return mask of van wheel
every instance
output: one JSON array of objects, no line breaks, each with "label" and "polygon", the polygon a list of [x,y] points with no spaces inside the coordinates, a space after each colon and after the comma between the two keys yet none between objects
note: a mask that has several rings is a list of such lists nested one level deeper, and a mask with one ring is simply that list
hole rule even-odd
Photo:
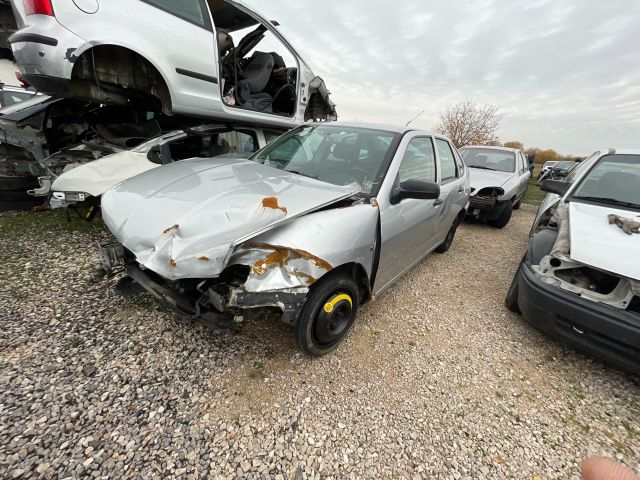
[{"label": "van wheel", "polygon": [[439,253],[446,253],[450,248],[454,239],[460,220],[458,216],[448,232],[446,237],[443,243],[438,246],[435,251]]},{"label": "van wheel", "polygon": [[487,220],[487,223],[491,226],[495,228],[499,228],[500,229],[505,227],[509,222],[512,215],[513,206],[510,201],[507,201],[503,210],[498,218],[491,220]]},{"label": "van wheel", "polygon": [[346,273],[339,272],[328,274],[313,286],[308,296],[296,326],[296,336],[299,347],[307,354],[313,357],[318,357],[329,353],[342,341],[353,324],[358,310],[360,300],[359,289],[354,279]]}]

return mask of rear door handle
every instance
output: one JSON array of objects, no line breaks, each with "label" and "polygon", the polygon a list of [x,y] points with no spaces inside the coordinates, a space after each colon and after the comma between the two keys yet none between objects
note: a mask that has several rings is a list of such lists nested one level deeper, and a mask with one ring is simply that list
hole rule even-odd
[{"label": "rear door handle", "polygon": [[439,198],[434,201],[433,206],[438,206],[442,204],[443,204],[443,200]]}]

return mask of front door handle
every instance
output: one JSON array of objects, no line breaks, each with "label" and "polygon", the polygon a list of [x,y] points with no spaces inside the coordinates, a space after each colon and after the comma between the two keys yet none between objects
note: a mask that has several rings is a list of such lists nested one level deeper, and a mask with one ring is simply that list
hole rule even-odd
[{"label": "front door handle", "polygon": [[460,186],[462,187],[459,187],[458,192],[459,193],[464,193],[465,189],[464,186]]},{"label": "front door handle", "polygon": [[443,200],[439,198],[434,201],[433,206],[438,206],[442,204],[443,204]]}]

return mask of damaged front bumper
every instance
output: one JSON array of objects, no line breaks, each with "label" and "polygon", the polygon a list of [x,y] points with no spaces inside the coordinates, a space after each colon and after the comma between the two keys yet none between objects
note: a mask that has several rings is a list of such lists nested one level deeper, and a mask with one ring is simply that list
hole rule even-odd
[{"label": "damaged front bumper", "polygon": [[243,282],[238,279],[246,274],[232,274],[227,270],[218,278],[195,280],[170,281],[143,267],[133,260],[131,255],[118,241],[108,240],[99,243],[103,267],[111,275],[122,271],[157,299],[180,313],[200,320],[207,325],[216,329],[227,329],[242,321],[247,310],[266,308],[280,310],[282,321],[290,325],[295,324],[304,304],[309,288],[301,285],[295,287],[262,291],[248,291],[252,275],[250,271]]},{"label": "damaged front bumper", "polygon": [[630,309],[624,310],[583,298],[577,294],[566,291],[543,281],[532,267],[525,262],[521,266],[517,274],[518,288],[518,305],[525,319],[547,334],[631,372],[640,373],[640,311]]}]

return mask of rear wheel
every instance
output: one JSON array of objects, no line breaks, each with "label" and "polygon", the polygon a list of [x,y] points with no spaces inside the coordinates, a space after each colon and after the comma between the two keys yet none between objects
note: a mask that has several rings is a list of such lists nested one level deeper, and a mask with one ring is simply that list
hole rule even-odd
[{"label": "rear wheel", "polygon": [[308,296],[296,326],[297,343],[304,352],[313,357],[318,357],[329,353],[342,341],[353,324],[357,313],[360,300],[359,289],[354,279],[346,273],[339,272],[337,273],[329,274],[314,285]]},{"label": "rear wheel", "polygon": [[491,226],[495,228],[499,228],[500,229],[505,227],[509,223],[512,213],[513,208],[511,202],[507,201],[504,206],[503,210],[498,218],[491,220],[487,220],[487,223]]}]

